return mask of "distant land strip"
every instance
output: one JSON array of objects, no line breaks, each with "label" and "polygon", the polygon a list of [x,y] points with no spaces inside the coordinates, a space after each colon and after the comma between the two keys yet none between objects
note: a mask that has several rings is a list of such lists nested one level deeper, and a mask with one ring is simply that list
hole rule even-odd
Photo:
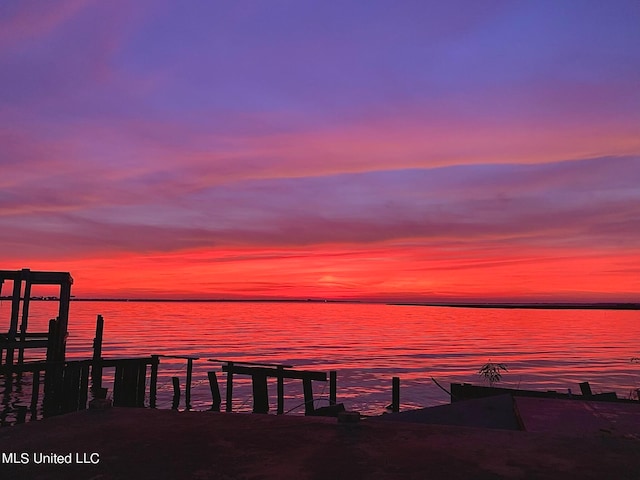
[{"label": "distant land strip", "polygon": [[[319,299],[173,299],[135,298],[78,298],[72,296],[71,301],[86,302],[135,302],[178,303],[359,303],[387,303],[385,302],[365,302],[357,300],[341,300]],[[31,297],[30,301],[57,301],[59,297]],[[0,300],[11,300],[12,296],[2,296]]]},{"label": "distant land strip", "polygon": [[450,307],[457,308],[490,308],[513,309],[577,309],[600,310],[640,310],[640,303],[418,303],[404,302],[402,303],[389,303],[389,305],[408,306]]},{"label": "distant land strip", "polygon": [[[401,302],[325,299],[161,299],[145,298],[141,299],[117,298],[80,298],[72,297],[70,301],[95,302],[154,302],[159,303],[163,302],[204,303],[322,303],[345,304],[379,304],[401,306],[447,307],[456,308],[488,308],[511,309],[573,309],[596,310],[640,310],[640,303],[634,302],[564,302],[560,303],[548,302],[537,303],[527,302],[510,302],[506,303],[498,302]],[[57,301],[59,297],[30,297],[31,301]],[[0,301],[11,300],[12,296],[1,296]]]}]

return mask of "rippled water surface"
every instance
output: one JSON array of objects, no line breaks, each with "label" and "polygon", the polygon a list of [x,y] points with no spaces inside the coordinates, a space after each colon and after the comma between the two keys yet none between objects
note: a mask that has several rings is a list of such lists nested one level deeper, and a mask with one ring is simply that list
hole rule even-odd
[{"label": "rippled water surface", "polygon": [[[216,371],[224,394],[224,377],[220,363],[206,361],[211,358],[227,360],[290,364],[300,369],[325,371],[336,370],[338,377],[338,400],[348,408],[370,414],[380,414],[391,400],[391,378],[398,375],[401,380],[401,404],[403,409],[449,403],[448,395],[431,381],[432,377],[447,388],[450,382],[483,383],[476,371],[487,361],[504,363],[508,367],[500,386],[579,392],[578,382],[589,381],[594,392],[613,391],[626,398],[633,389],[640,387],[640,364],[630,362],[631,358],[640,356],[640,311],[486,309],[321,303],[259,303],[71,302],[67,355],[69,359],[90,358],[97,313],[105,318],[103,356],[110,358],[145,356],[153,354],[188,355],[199,357],[194,363],[192,407],[205,410],[212,403],[206,372]],[[159,406],[169,408],[172,394],[170,377],[177,374],[184,386],[186,360],[161,358],[159,381]],[[29,331],[46,331],[47,320],[55,315],[56,302],[32,302]],[[301,381],[290,380],[285,383],[285,410],[303,414]],[[251,387],[249,379],[238,376],[234,386],[234,410],[251,410]],[[316,407],[328,403],[328,385],[314,381]],[[7,331],[10,301],[0,304],[0,329]],[[275,411],[275,380],[269,384],[271,408]],[[13,394],[5,401],[29,403]]]}]

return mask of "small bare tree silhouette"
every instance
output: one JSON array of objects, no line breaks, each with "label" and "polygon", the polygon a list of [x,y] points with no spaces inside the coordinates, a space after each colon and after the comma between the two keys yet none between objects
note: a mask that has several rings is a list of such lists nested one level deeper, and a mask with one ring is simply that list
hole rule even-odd
[{"label": "small bare tree silhouette", "polygon": [[494,383],[500,382],[502,376],[501,370],[507,372],[508,370],[505,364],[501,363],[494,363],[490,361],[481,367],[478,373],[483,378],[488,382],[490,387],[493,387]]}]

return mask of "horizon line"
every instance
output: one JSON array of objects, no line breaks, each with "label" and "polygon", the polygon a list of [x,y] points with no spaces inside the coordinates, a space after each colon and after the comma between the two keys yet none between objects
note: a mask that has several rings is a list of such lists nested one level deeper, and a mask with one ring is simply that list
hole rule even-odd
[{"label": "horizon line", "polygon": [[[591,302],[525,301],[418,301],[356,299],[280,298],[254,298],[244,299],[222,298],[115,298],[90,297],[85,298],[72,296],[70,300],[84,302],[90,301],[101,302],[139,302],[192,303],[330,303],[353,304],[370,304],[404,306],[412,306],[466,308],[559,309],[596,309],[619,310],[640,310],[640,302],[627,302],[613,301],[607,302],[597,301]],[[58,297],[31,297],[30,301],[57,301]],[[1,296],[0,300],[11,300],[12,296]]]}]

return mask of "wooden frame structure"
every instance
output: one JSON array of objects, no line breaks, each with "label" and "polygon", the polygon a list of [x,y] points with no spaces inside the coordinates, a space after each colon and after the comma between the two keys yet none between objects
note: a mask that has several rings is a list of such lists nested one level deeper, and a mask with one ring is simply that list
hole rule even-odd
[{"label": "wooden frame structure", "polygon": [[[327,382],[327,372],[293,370],[290,365],[265,364],[246,362],[225,361],[222,367],[223,372],[227,372],[226,407],[226,411],[231,412],[232,406],[233,378],[234,374],[247,375],[252,377],[253,403],[253,413],[267,413],[269,409],[267,377],[277,378],[277,414],[284,414],[284,379],[298,379],[303,381],[303,388],[305,411],[305,415],[313,415],[315,411],[313,397],[312,380]],[[332,389],[336,386],[332,375]],[[331,398],[335,400],[335,393],[331,392]],[[221,360],[211,359],[210,361],[217,362]]]},{"label": "wooden frame structure", "polygon": [[[71,296],[71,287],[73,280],[69,272],[54,272],[32,271],[28,269],[17,270],[19,271],[0,270],[0,297],[2,293],[2,287],[5,281],[12,281],[11,309],[8,330],[6,334],[0,334],[0,366],[2,362],[3,352],[6,351],[4,364],[13,365],[15,360],[15,350],[18,350],[17,364],[21,364],[24,359],[24,350],[30,348],[49,348],[53,350],[47,352],[47,360],[61,362],[65,360],[66,341],[68,330],[69,304]],[[50,332],[39,332],[33,333],[27,332],[29,317],[29,308],[31,297],[31,290],[33,285],[56,285],[60,287],[58,300],[59,307],[54,339],[50,338]]]}]

